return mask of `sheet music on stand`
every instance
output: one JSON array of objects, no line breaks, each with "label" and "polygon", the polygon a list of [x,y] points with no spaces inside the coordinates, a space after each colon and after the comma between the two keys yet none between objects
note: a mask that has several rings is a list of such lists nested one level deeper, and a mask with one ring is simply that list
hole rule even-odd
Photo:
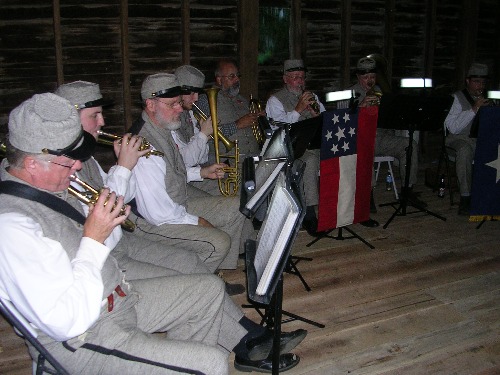
[{"label": "sheet music on stand", "polygon": [[246,252],[247,284],[248,295],[250,299],[258,303],[269,304],[273,295],[278,281],[283,271],[290,253],[290,249],[297,234],[304,212],[301,202],[291,187],[290,178],[283,170],[279,175],[273,191],[269,208],[256,241],[248,239],[245,244]]}]

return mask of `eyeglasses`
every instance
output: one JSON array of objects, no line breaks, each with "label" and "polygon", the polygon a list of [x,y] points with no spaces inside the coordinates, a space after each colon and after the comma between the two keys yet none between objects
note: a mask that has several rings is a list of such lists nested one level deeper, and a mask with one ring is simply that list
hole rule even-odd
[{"label": "eyeglasses", "polygon": [[159,102],[165,105],[171,109],[175,109],[177,107],[182,107],[184,103],[184,101],[182,100],[175,102],[171,103],[167,103],[162,101],[158,99],[154,99],[154,100]]},{"label": "eyeglasses", "polygon": [[53,164],[66,168],[70,169],[76,164],[77,160],[74,160],[72,164],[70,165],[61,164],[54,161],[48,160],[47,161],[47,162]]},{"label": "eyeglasses", "polygon": [[226,78],[230,80],[234,80],[236,78],[241,78],[241,74],[238,73],[238,74],[221,75],[218,77],[221,77]]},{"label": "eyeglasses", "polygon": [[306,80],[306,76],[304,75],[305,76],[299,75],[292,75],[286,74],[287,77],[292,80],[295,81],[303,80],[304,81]]}]

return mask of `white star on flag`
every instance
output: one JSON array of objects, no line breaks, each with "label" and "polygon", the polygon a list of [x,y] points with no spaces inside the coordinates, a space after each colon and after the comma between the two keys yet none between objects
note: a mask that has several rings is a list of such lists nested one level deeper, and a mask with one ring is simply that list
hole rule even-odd
[{"label": "white star on flag", "polygon": [[350,128],[349,133],[351,136],[354,136],[355,132],[355,129],[354,128]]},{"label": "white star on flag", "polygon": [[344,150],[344,152],[348,150],[349,150],[349,146],[348,142],[344,142],[344,145],[342,147]]},{"label": "white star on flag", "polygon": [[344,121],[344,122],[348,123],[346,122],[350,121],[350,117],[348,113],[346,112],[343,117]]},{"label": "white star on flag", "polygon": [[333,153],[337,153],[338,151],[338,146],[335,144],[334,143],[331,149],[331,150]]},{"label": "white star on flag", "polygon": [[339,128],[336,134],[334,135],[336,135],[338,140],[340,140],[340,139],[345,137],[344,133],[344,129],[343,129],[339,127]]},{"label": "white star on flag", "polygon": [[336,114],[334,114],[334,116],[332,120],[334,123],[335,124],[339,122],[339,116]]},{"label": "white star on flag", "polygon": [[496,169],[496,181],[497,183],[500,179],[500,143],[498,146],[497,159],[485,164],[486,165],[488,166]]},{"label": "white star on flag", "polygon": [[327,141],[331,139],[332,139],[332,133],[331,131],[327,131],[327,135],[326,133],[325,137],[327,140]]}]

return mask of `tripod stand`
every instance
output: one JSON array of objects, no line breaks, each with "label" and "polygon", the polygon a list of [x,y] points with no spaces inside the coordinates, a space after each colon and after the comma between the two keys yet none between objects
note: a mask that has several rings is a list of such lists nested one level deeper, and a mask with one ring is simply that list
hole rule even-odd
[{"label": "tripod stand", "polygon": [[[441,126],[448,112],[452,102],[452,97],[433,97],[400,95],[396,96],[390,95],[383,95],[379,110],[378,127],[382,128],[399,129],[408,130],[408,138],[409,142],[406,152],[405,179],[399,202],[393,202],[379,205],[380,207],[387,206],[395,207],[395,211],[383,227],[385,230],[396,216],[406,216],[407,214],[421,212],[435,217],[446,222],[446,218],[427,209],[410,197],[408,196],[413,148],[413,138],[415,130],[432,130],[436,127]],[[407,212],[408,205],[414,207],[418,211]]]}]

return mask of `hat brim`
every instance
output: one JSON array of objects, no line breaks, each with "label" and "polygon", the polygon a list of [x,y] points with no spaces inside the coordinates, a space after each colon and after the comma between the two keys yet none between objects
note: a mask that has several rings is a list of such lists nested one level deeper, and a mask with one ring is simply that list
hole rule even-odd
[{"label": "hat brim", "polygon": [[466,78],[480,78],[487,79],[490,77],[487,75],[479,75],[475,74],[477,75],[470,75]]},{"label": "hat brim", "polygon": [[74,106],[78,109],[81,109],[97,107],[105,107],[110,106],[114,104],[114,101],[111,99],[107,99],[101,98],[99,99],[94,101],[90,101],[82,104],[78,104]]},{"label": "hat brim", "polygon": [[168,89],[162,90],[152,94],[150,98],[152,99],[157,98],[171,98],[179,96],[181,93],[181,88],[180,86],[176,86]]},{"label": "hat brim", "polygon": [[373,73],[377,73],[377,70],[375,69],[366,69],[360,70],[362,69],[358,69],[357,71],[356,69],[356,74],[362,75],[367,74]]},{"label": "hat brim", "polygon": [[307,72],[307,68],[303,67],[293,67],[295,68],[290,68],[286,70],[285,69],[285,73],[298,71],[302,71]]},{"label": "hat brim", "polygon": [[63,155],[74,160],[86,161],[91,157],[94,152],[97,142],[93,135],[83,130],[79,137],[70,145],[63,149],[54,150],[46,149],[42,150],[46,153],[59,156]]},{"label": "hat brim", "polygon": [[181,94],[184,95],[188,95],[191,93],[198,93],[200,94],[205,92],[204,88],[197,87],[184,85],[182,86],[181,87]]}]

